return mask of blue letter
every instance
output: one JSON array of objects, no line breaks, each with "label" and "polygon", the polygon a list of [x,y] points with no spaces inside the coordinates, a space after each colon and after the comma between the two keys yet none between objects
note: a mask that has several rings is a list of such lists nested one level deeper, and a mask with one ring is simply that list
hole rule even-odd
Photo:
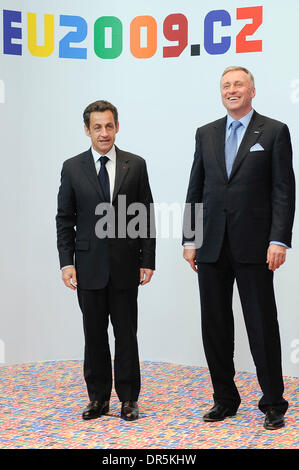
[{"label": "blue letter", "polygon": [[22,55],[22,44],[17,44],[11,43],[12,39],[22,39],[22,29],[20,28],[12,27],[10,23],[15,22],[21,23],[21,12],[17,11],[3,10],[3,50],[4,54]]},{"label": "blue letter", "polygon": [[221,22],[222,26],[231,26],[231,18],[228,12],[224,10],[213,10],[207,14],[204,23],[204,44],[205,48],[208,53],[213,55],[226,53],[230,47],[231,43],[231,39],[229,36],[223,37],[220,43],[214,43],[214,22]]}]

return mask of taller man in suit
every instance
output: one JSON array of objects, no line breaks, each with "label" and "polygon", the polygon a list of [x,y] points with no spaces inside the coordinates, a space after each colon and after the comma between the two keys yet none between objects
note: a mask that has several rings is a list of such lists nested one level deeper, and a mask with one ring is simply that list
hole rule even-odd
[{"label": "taller man in suit", "polygon": [[[145,285],[151,280],[155,266],[155,241],[151,213],[152,196],[149,184],[145,160],[141,157],[117,148],[114,143],[119,128],[118,113],[114,105],[106,101],[97,101],[86,107],[83,115],[86,135],[92,140],[90,149],[64,162],[61,175],[61,184],[58,195],[57,230],[57,240],[62,278],[66,286],[77,291],[79,304],[82,311],[85,338],[84,375],[90,401],[83,413],[83,419],[93,419],[109,412],[109,402],[112,386],[112,369],[107,330],[110,316],[115,338],[114,378],[116,391],[121,403],[121,418],[128,420],[138,419],[138,397],[140,390],[140,374],[137,339],[137,302],[138,284]],[[127,226],[133,218],[134,212],[129,210],[130,205],[138,203],[146,210],[145,229],[139,237],[136,231],[131,237]],[[104,216],[105,221],[100,228]]]},{"label": "taller man in suit", "polygon": [[282,123],[259,114],[251,107],[255,93],[254,78],[248,70],[242,67],[228,67],[221,77],[221,94],[223,104],[227,110],[227,116],[199,128],[196,133],[196,149],[189,184],[186,203],[203,203],[203,244],[197,251],[188,239],[184,239],[184,257],[198,274],[201,302],[203,344],[214,390],[214,406],[203,417],[204,421],[219,421],[236,414],[241,400],[234,381],[234,327],[232,305],[233,283],[237,283],[251,351],[256,368],[258,380],[263,393],[258,406],[265,415],[264,428],[275,429],[284,426],[284,415],[289,405],[283,397],[284,388],[282,375],[280,339],[273,285],[273,272],[285,262],[287,247],[291,247],[291,242],[295,203],[295,184],[292,166],[292,150],[288,127]]}]

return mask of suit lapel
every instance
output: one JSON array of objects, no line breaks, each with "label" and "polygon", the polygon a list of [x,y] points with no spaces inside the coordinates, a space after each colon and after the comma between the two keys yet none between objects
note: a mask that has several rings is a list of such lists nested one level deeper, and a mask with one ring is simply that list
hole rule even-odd
[{"label": "suit lapel", "polygon": [[226,124],[227,118],[225,117],[216,122],[214,125],[214,130],[215,134],[213,136],[213,142],[215,149],[216,158],[219,165],[224,178],[226,180],[228,179],[227,174],[225,159],[225,142]]},{"label": "suit lapel", "polygon": [[84,172],[95,189],[99,194],[102,200],[105,201],[105,198],[101,187],[98,178],[95,166],[94,159],[90,148],[84,155],[83,153],[83,157],[81,161],[82,168]]},{"label": "suit lapel", "polygon": [[125,177],[127,174],[129,170],[129,159],[127,153],[115,147],[116,149],[116,168],[115,181],[113,194],[112,203],[113,203],[120,189]]},{"label": "suit lapel", "polygon": [[254,111],[254,112],[244,135],[238,150],[232,169],[230,176],[230,179],[232,179],[237,171],[244,160],[250,153],[250,149],[257,141],[260,137],[262,133],[262,128],[264,124],[264,121],[261,115],[260,115]]}]

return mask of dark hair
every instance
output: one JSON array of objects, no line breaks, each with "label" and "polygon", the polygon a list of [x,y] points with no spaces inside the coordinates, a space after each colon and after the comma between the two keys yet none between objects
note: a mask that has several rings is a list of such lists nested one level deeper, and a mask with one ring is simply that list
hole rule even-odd
[{"label": "dark hair", "polygon": [[93,112],[103,112],[109,110],[113,113],[113,114],[115,125],[117,125],[118,121],[118,113],[117,109],[114,105],[107,101],[103,100],[99,100],[92,103],[87,106],[83,113],[83,119],[86,126],[89,130],[90,122],[90,114]]}]

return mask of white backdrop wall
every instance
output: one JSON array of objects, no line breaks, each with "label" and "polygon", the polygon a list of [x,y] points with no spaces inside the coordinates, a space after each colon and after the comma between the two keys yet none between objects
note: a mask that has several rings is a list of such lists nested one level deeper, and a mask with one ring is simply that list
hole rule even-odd
[{"label": "white backdrop wall", "polygon": [[[4,364],[65,359],[81,359],[83,355],[83,336],[80,313],[75,293],[65,288],[60,278],[56,245],[55,214],[61,167],[64,160],[87,149],[90,143],[83,130],[82,113],[86,105],[97,99],[108,99],[119,108],[120,130],[116,140],[119,147],[146,157],[154,199],[159,203],[184,203],[194,149],[195,128],[226,114],[220,100],[219,81],[223,69],[229,65],[244,65],[255,74],[257,93],[253,106],[258,112],[288,123],[293,141],[295,174],[299,174],[298,156],[299,148],[298,114],[299,106],[298,27],[299,5],[297,0],[288,0],[282,4],[268,0],[212,0],[208,3],[198,0],[145,1],[59,0],[0,0],[0,63],[1,221],[1,296],[0,363]],[[172,236],[168,239],[159,236],[157,243],[157,269],[151,284],[139,290],[139,339],[141,359],[206,366],[201,340],[199,295],[196,276],[182,258],[181,240]],[[298,264],[299,226],[295,219],[293,247],[288,253],[286,264],[275,273],[275,282],[282,342],[284,375],[299,376]],[[163,57],[163,47],[178,44],[168,40],[163,33],[163,21],[172,14],[184,15],[188,23],[187,46],[178,57]],[[236,336],[236,369],[254,372],[237,291],[234,296]],[[100,45],[100,53],[115,53],[120,36],[111,37],[111,31],[117,32],[122,24],[122,52],[115,58],[101,58],[94,51],[95,21],[106,16],[120,19],[112,31],[107,26],[105,48]],[[155,31],[147,43],[146,28],[141,28],[141,54],[145,55],[152,47],[152,58],[136,58],[136,37],[130,50],[130,23],[138,16],[152,16],[157,24],[157,49],[155,53]],[[260,41],[252,45],[243,42],[245,48],[253,47],[255,52],[236,52],[242,45],[242,38],[238,35],[245,25],[257,21],[259,9],[253,11],[254,19],[236,19],[249,7],[262,7],[262,22],[253,35],[244,41]],[[67,17],[81,17],[77,43],[71,43],[70,55],[79,54],[87,58],[66,57],[65,35],[77,27],[65,26]],[[51,44],[51,26],[44,41],[44,14],[52,15],[54,40]],[[27,13],[37,13],[37,45],[49,45],[48,50],[34,48],[34,28],[30,22],[35,18]],[[211,36],[211,17],[227,22],[214,22],[214,34]],[[191,45],[201,45],[193,48],[200,55],[191,55]],[[186,33],[181,25],[181,42]],[[79,20],[72,18],[69,24],[77,24]]]}]

